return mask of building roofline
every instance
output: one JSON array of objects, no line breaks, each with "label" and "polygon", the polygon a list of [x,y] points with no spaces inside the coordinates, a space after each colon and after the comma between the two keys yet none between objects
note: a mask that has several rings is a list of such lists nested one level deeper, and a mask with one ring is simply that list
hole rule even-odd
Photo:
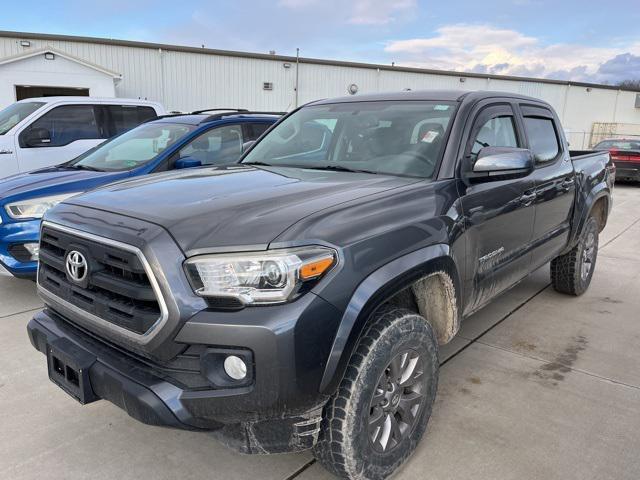
[{"label": "building roofline", "polygon": [[[247,58],[296,63],[296,56],[277,55],[205,48],[137,41],[68,35],[10,31],[0,31],[0,37],[24,40],[34,39],[45,40],[68,41],[152,49],[160,49],[170,51]],[[518,81],[602,89],[628,91],[639,93],[640,89],[585,82],[516,76],[442,70],[387,65],[358,62],[299,57],[300,63],[370,69],[399,72],[430,74],[470,78]]]},{"label": "building roofline", "polygon": [[52,53],[68,60],[112,77],[115,79],[121,79],[122,75],[119,73],[105,68],[99,65],[90,62],[81,58],[76,57],[70,54],[59,50],[50,46],[46,46],[38,49],[30,50],[11,56],[0,59],[0,65],[3,65],[23,60],[47,53]]}]

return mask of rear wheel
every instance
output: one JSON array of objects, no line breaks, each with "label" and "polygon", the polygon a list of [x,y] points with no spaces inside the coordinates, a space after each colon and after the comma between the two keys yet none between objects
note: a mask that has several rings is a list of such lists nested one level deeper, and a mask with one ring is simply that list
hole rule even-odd
[{"label": "rear wheel", "polygon": [[350,479],[384,479],[393,473],[412,453],[423,435],[430,416],[437,389],[438,369],[437,340],[429,322],[414,312],[397,308],[385,307],[376,316],[369,330],[365,333],[352,357],[341,385],[325,407],[320,435],[313,452],[319,462],[335,475]]},{"label": "rear wheel", "polygon": [[551,280],[553,288],[557,291],[562,293],[579,296],[583,294],[589,286],[594,272],[598,253],[599,227],[596,217],[590,216],[584,227],[578,243],[571,251],[552,260],[551,265]]}]

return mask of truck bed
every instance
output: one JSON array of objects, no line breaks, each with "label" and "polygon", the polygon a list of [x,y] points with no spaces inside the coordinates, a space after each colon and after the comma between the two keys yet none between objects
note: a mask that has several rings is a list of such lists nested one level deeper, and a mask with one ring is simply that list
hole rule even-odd
[{"label": "truck bed", "polygon": [[600,155],[608,155],[608,151],[585,150],[570,150],[569,152],[570,156],[573,161],[579,160]]}]

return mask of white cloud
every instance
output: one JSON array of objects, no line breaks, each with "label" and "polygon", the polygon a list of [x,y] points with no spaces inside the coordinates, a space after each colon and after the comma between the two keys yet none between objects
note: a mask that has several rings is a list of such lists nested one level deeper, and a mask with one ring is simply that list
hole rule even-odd
[{"label": "white cloud", "polygon": [[510,29],[501,29],[488,25],[478,25],[456,24],[442,27],[436,30],[436,35],[431,37],[392,41],[386,45],[385,51],[395,55],[396,63],[420,67],[512,75],[548,76],[578,80],[603,81],[600,68],[605,62],[622,53],[640,54],[640,42],[631,42],[618,48],[589,46],[561,43],[545,45],[538,39]]}]

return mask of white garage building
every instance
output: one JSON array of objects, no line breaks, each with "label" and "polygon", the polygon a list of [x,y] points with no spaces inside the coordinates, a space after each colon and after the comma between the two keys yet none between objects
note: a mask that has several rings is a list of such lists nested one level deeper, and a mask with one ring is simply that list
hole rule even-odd
[{"label": "white garage building", "polygon": [[544,99],[555,106],[574,148],[586,147],[604,136],[623,135],[640,135],[640,93],[611,86],[540,79],[473,74],[304,58],[275,55],[238,52],[97,38],[0,31],[0,108],[22,98],[53,95],[85,95],[113,97],[142,98],[162,102],[168,110],[187,111],[211,107],[232,107],[274,111],[290,110],[298,104],[321,98],[346,95],[348,91],[360,93],[409,89],[486,89],[516,92]]}]

